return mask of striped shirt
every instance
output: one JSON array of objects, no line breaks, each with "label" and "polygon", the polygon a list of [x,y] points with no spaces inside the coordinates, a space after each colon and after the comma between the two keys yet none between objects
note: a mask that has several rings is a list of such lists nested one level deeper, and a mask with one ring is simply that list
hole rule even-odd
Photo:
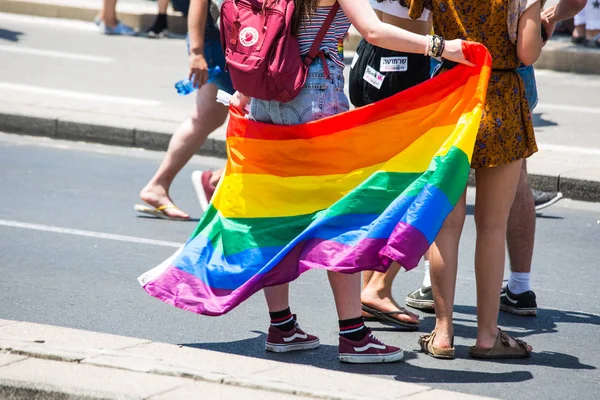
[{"label": "striped shirt", "polygon": [[[341,8],[340,7],[337,13],[333,20],[329,29],[320,46],[320,50],[322,50],[338,65],[343,69],[345,65],[343,57],[343,41],[348,30],[351,24]],[[326,7],[318,7],[313,15],[301,23],[297,37],[299,43],[301,56],[307,55],[319,30],[324,23],[331,9],[331,5]],[[338,43],[342,43],[342,48],[338,49]]]}]

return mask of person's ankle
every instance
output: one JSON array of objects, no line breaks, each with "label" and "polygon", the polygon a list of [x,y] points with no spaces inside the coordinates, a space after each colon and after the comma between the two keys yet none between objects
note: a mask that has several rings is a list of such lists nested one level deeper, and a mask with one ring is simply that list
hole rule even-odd
[{"label": "person's ankle", "polygon": [[493,347],[499,333],[497,325],[493,325],[495,326],[491,326],[484,328],[478,327],[476,343],[477,347],[485,348],[489,348]]},{"label": "person's ankle", "polygon": [[453,347],[453,332],[452,330],[436,328],[435,331],[436,332],[433,344],[435,347],[442,348],[448,348],[448,349]]},{"label": "person's ankle", "polygon": [[118,21],[117,19],[110,19],[100,18],[100,21],[107,27],[112,29],[117,27]]},{"label": "person's ankle", "polygon": [[376,301],[386,300],[392,300],[392,293],[390,288],[386,288],[379,285],[368,284],[361,292],[361,301],[368,303]]}]

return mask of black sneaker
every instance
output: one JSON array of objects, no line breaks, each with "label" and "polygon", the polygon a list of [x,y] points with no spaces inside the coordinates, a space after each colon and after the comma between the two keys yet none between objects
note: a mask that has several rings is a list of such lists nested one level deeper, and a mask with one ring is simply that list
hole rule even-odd
[{"label": "black sneaker", "polygon": [[540,210],[544,208],[548,207],[563,198],[562,192],[548,192],[540,191],[532,188],[532,193],[534,198],[536,211]]},{"label": "black sneaker", "polygon": [[412,292],[408,294],[405,300],[406,305],[419,310],[427,312],[434,312],[434,304],[432,291],[431,287],[426,287],[422,286],[421,288]]},{"label": "black sneaker", "polygon": [[158,14],[154,22],[151,27],[146,30],[146,36],[150,38],[157,38],[165,36],[168,34],[167,15],[165,14]]},{"label": "black sneaker", "polygon": [[532,291],[527,291],[518,295],[511,293],[508,287],[503,287],[501,292],[500,303],[500,310],[514,314],[524,316],[536,316],[537,311],[536,294]]}]

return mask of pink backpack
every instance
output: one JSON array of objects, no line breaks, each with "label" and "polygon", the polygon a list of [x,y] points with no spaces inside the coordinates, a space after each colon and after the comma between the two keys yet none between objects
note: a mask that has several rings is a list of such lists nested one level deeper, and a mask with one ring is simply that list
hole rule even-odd
[{"label": "pink backpack", "polygon": [[318,49],[330,26],[340,5],[335,3],[324,24],[321,28],[307,56],[302,59],[296,37],[292,35],[292,19],[295,7],[294,0],[225,0],[221,9],[220,27],[221,41],[224,51],[227,66],[234,88],[247,96],[267,101],[274,100],[281,102],[288,102],[296,97],[304,85],[309,66],[317,56],[323,57],[323,53]]}]

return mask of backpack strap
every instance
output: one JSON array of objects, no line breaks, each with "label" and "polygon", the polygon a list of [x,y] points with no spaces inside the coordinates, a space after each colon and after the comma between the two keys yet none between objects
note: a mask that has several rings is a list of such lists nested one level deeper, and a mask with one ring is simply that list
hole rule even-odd
[{"label": "backpack strap", "polygon": [[338,11],[340,6],[337,1],[332,7],[324,23],[320,29],[310,49],[308,54],[304,57],[304,63],[306,66],[310,65],[319,54],[320,51],[319,48],[336,15]]}]

